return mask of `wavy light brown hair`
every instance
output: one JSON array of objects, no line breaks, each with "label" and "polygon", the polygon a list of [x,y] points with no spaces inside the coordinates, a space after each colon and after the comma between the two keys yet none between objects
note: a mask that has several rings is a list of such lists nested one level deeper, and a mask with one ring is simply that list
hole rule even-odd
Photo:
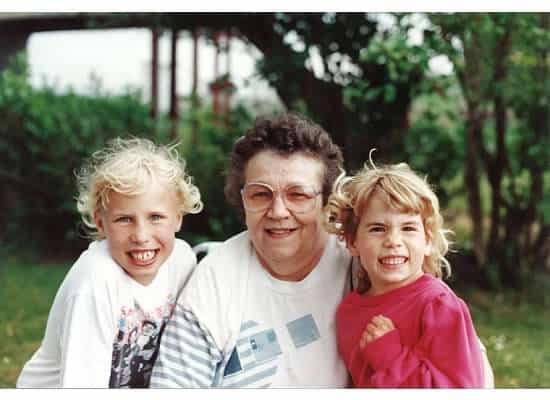
[{"label": "wavy light brown hair", "polygon": [[[340,176],[334,186],[334,190],[330,197],[324,210],[325,214],[325,226],[328,231],[336,234],[348,244],[355,239],[360,218],[364,210],[368,206],[371,195],[376,191],[380,191],[385,194],[390,207],[400,212],[417,214],[421,216],[426,234],[432,245],[431,255],[425,257],[423,271],[439,278],[448,277],[451,273],[450,265],[445,256],[449,249],[448,230],[444,229],[442,217],[437,196],[426,180],[417,175],[406,163],[395,164],[378,167],[370,160],[370,166],[367,164],[353,176]],[[370,287],[367,276],[367,282],[362,282]]]},{"label": "wavy light brown hair", "polygon": [[192,183],[192,178],[186,173],[184,160],[180,157],[175,145],[168,146],[158,145],[147,139],[139,138],[115,138],[108,142],[107,146],[103,149],[94,153],[76,173],[78,189],[77,206],[88,235],[92,239],[104,239],[103,235],[98,232],[93,216],[96,211],[108,209],[109,195],[112,191],[125,195],[131,196],[140,194],[145,191],[152,180],[157,179],[169,188],[173,188],[178,200],[178,210],[182,215],[201,212],[203,206],[198,188]]}]

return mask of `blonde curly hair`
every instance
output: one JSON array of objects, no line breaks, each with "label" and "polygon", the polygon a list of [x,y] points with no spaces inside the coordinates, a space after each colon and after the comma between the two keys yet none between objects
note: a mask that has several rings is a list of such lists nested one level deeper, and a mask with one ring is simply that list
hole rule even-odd
[{"label": "blonde curly hair", "polygon": [[[424,272],[429,273],[438,278],[449,277],[451,273],[450,265],[445,256],[449,249],[450,243],[446,235],[452,231],[443,228],[443,218],[440,212],[439,202],[437,197],[427,181],[418,175],[405,163],[401,163],[376,167],[369,155],[370,167],[367,163],[354,176],[346,176],[343,172],[335,183],[332,193],[324,210],[325,220],[325,228],[349,244],[355,239],[360,218],[370,199],[375,190],[385,193],[390,206],[394,209],[404,213],[416,213],[421,216],[426,233],[432,245],[431,254],[425,257],[423,268]],[[367,276],[360,276],[364,288],[371,287]]]},{"label": "blonde curly hair", "polygon": [[175,145],[164,146],[155,144],[150,140],[142,138],[132,138],[126,139],[118,137],[110,140],[105,148],[93,153],[81,168],[75,172],[78,187],[77,208],[89,237],[96,240],[104,238],[95,225],[94,218],[94,212],[107,209],[109,201],[109,195],[112,191],[125,195],[131,196],[140,194],[146,191],[149,184],[152,180],[157,179],[168,186],[174,188],[178,201],[178,210],[182,215],[201,212],[203,205],[198,188],[192,183],[192,178],[186,174],[185,161],[180,157]]}]

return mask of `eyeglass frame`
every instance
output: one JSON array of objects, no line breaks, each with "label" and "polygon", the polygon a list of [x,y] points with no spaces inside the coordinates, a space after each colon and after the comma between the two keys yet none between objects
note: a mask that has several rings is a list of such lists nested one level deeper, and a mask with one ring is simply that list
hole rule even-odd
[{"label": "eyeglass frame", "polygon": [[[314,209],[318,196],[323,193],[322,190],[314,189],[312,185],[297,184],[291,184],[287,186],[281,190],[274,190],[272,186],[266,183],[260,182],[248,182],[243,185],[240,191],[243,204],[243,208],[247,211],[257,213],[266,211],[273,207],[273,204],[277,194],[278,193],[282,200],[285,206],[290,212],[298,214],[303,214],[309,212]],[[285,200],[285,196],[280,194],[286,192],[287,188],[296,187],[306,187],[313,188],[313,200],[311,209],[304,211],[296,211],[289,207],[288,206]],[[271,191],[272,195],[271,203],[263,209],[254,210],[247,208],[244,194],[245,188],[250,185],[257,185],[265,187]]]}]

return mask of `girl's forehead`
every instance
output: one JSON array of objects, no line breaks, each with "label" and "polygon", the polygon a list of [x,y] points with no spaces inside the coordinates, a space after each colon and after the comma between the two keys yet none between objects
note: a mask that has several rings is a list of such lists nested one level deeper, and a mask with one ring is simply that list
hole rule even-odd
[{"label": "girl's forehead", "polygon": [[420,210],[415,207],[415,205],[397,197],[379,188],[375,188],[369,196],[365,200],[360,210],[361,215],[366,214],[371,215],[376,214],[401,215],[404,217],[412,217],[417,216],[423,219]]}]

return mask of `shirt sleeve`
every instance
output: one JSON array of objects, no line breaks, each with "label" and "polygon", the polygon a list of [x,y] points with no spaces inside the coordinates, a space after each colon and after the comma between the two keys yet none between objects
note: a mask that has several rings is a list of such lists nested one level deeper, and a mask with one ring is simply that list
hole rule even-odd
[{"label": "shirt sleeve", "polygon": [[161,339],[159,354],[153,369],[150,387],[155,388],[205,388],[215,386],[216,379],[223,357],[223,353],[216,345],[207,328],[201,324],[192,312],[177,304],[173,314],[167,324]]},{"label": "shirt sleeve", "polygon": [[483,388],[483,368],[479,342],[467,307],[461,299],[446,292],[437,297],[426,306],[422,318],[422,333],[418,342],[411,347],[402,344],[401,336],[397,329],[368,344],[363,350],[365,359],[373,372],[369,383],[375,387],[422,387],[445,388]]},{"label": "shirt sleeve", "polygon": [[64,388],[108,388],[111,368],[113,342],[114,338],[114,328],[108,317],[112,313],[106,301],[99,299],[89,292],[72,295],[67,301],[65,313],[59,334],[61,354],[60,371],[60,386]]}]

